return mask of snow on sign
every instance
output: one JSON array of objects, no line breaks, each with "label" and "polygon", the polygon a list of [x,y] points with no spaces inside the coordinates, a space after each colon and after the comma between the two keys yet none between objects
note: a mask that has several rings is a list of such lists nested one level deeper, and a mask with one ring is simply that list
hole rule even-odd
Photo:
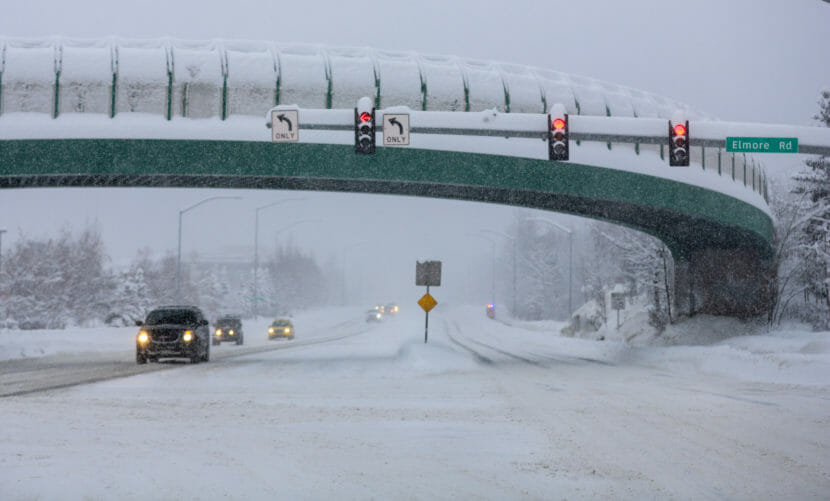
[{"label": "snow on sign", "polygon": [[299,139],[299,131],[298,110],[280,110],[279,109],[271,111],[271,120],[272,142],[297,142]]},{"label": "snow on sign", "polygon": [[389,113],[383,115],[383,142],[384,146],[402,146],[410,144],[410,137],[409,114],[402,114],[398,113],[394,114]]},{"label": "snow on sign", "polygon": [[426,261],[424,262],[416,262],[416,286],[441,286],[441,261]]}]

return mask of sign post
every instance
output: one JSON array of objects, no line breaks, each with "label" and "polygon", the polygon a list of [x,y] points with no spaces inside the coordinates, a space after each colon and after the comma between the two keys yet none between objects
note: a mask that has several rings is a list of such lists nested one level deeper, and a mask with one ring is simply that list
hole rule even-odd
[{"label": "sign post", "polygon": [[437,301],[429,294],[429,286],[441,286],[441,261],[427,261],[423,262],[416,262],[416,286],[427,286],[426,294],[417,302],[425,312],[425,322],[424,343],[428,342],[428,323],[429,311],[437,305]]},{"label": "sign post", "polygon": [[617,313],[617,330],[620,326],[620,319],[619,314],[620,310],[625,309],[625,294],[622,292],[611,292],[611,303],[612,307]]}]

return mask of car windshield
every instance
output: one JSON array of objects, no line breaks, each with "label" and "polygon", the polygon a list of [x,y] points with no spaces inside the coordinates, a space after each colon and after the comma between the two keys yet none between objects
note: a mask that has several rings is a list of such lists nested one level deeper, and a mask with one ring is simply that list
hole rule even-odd
[{"label": "car windshield", "polygon": [[239,319],[229,318],[225,318],[217,320],[217,326],[221,326],[229,328],[239,329],[241,325],[241,321]]},{"label": "car windshield", "polygon": [[276,320],[278,321],[274,321],[272,325],[276,327],[280,327],[289,326],[291,325],[290,321],[284,320]]},{"label": "car windshield", "polygon": [[148,315],[145,324],[150,325],[175,324],[193,324],[197,323],[197,316],[195,312],[191,310],[174,310],[155,310]]}]

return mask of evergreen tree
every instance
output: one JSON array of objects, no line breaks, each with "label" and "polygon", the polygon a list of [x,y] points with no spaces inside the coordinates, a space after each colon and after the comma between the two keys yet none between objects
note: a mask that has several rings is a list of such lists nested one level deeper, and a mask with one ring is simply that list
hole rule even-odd
[{"label": "evergreen tree", "polygon": [[[826,156],[806,161],[807,169],[794,177],[797,183],[794,193],[802,195],[800,209],[802,214],[808,216],[799,237],[799,253],[804,262],[800,279],[804,284],[804,302],[807,319],[813,323],[816,328],[830,328],[830,160]],[[813,117],[826,127],[830,127],[830,90],[826,90],[822,93],[819,103],[820,112]]]}]

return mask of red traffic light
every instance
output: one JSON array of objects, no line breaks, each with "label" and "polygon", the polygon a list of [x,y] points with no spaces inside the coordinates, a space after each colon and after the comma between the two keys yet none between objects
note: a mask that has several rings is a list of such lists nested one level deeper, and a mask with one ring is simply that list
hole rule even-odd
[{"label": "red traffic light", "polygon": [[362,124],[370,121],[372,117],[370,116],[372,115],[367,112],[362,112],[359,117]]},{"label": "red traffic light", "polygon": [[557,118],[553,120],[552,125],[555,130],[563,130],[565,127],[566,123],[564,119],[560,118]]},{"label": "red traffic light", "polygon": [[674,134],[677,136],[684,136],[686,133],[686,129],[685,125],[681,124],[678,124],[674,126]]}]

